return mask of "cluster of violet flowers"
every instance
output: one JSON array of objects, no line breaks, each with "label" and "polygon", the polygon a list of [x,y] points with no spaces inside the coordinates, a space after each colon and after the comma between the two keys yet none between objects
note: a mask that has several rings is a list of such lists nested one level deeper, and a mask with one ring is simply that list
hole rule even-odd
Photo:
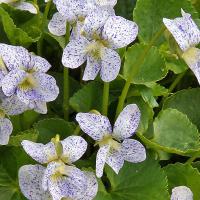
[{"label": "cluster of violet flowers", "polygon": [[[22,146],[28,155],[41,164],[22,166],[19,171],[19,184],[22,192],[27,199],[32,200],[61,200],[62,198],[73,200],[90,200],[94,199],[98,191],[98,185],[96,177],[103,177],[105,163],[107,164],[118,174],[125,161],[136,163],[146,160],[146,151],[143,145],[138,141],[131,138],[137,130],[140,122],[141,112],[136,104],[130,104],[123,109],[117,118],[113,127],[107,117],[97,112],[79,113],[76,115],[76,119],[82,131],[92,138],[99,147],[96,157],[96,175],[90,171],[84,171],[77,168],[74,163],[82,157],[87,149],[87,142],[81,136],[70,136],[61,141],[58,135],[47,144],[36,143],[25,140],[22,142]],[[83,77],[83,81],[94,80],[99,73],[101,78],[104,82],[110,82],[118,76],[121,65],[121,60],[117,50],[130,44],[136,39],[138,32],[138,27],[136,23],[115,15],[114,7],[118,0],[53,0],[58,12],[55,13],[48,26],[50,32],[55,35],[62,36],[67,33],[66,24],[70,24],[70,40],[64,49],[62,59],[63,65],[68,68],[77,68],[87,61]],[[29,109],[33,109],[37,112],[44,114],[48,111],[45,103],[55,100],[59,93],[59,89],[54,78],[46,73],[52,67],[44,58],[34,55],[22,47],[0,44],[0,80],[1,86],[0,97],[1,101],[0,106],[0,144],[8,144],[9,138],[12,131],[12,124],[9,119],[9,115],[18,115]],[[182,17],[171,20],[169,19],[163,19],[164,24],[171,33],[182,51],[182,57],[200,82],[200,50],[194,47],[200,42],[200,31],[190,15],[182,10]],[[179,186],[172,190],[171,200],[193,200],[193,195],[190,189],[184,186]],[[14,6],[18,5],[17,8],[27,10],[27,6],[26,2],[1,1],[0,3],[10,3]]]}]

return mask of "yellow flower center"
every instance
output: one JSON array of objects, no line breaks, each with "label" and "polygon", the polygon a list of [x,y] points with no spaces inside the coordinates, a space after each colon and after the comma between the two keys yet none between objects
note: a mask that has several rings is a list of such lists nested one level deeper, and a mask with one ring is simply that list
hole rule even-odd
[{"label": "yellow flower center", "polygon": [[37,86],[37,82],[33,76],[32,74],[28,74],[28,75],[19,85],[20,89],[25,90],[32,89],[36,87]]},{"label": "yellow flower center", "polygon": [[194,47],[192,47],[190,48],[182,54],[182,57],[189,66],[193,65],[197,62],[199,51],[200,50]]},{"label": "yellow flower center", "polygon": [[4,118],[5,117],[5,113],[3,109],[0,109],[0,118]]}]

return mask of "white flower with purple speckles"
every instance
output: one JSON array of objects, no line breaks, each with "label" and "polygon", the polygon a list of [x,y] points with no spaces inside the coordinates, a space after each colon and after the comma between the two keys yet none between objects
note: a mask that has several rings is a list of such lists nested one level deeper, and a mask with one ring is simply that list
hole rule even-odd
[{"label": "white flower with purple speckles", "polygon": [[[100,72],[101,79],[105,82],[109,82],[115,79],[119,73],[120,68],[121,64],[121,60],[119,54],[115,50],[126,46],[135,40],[138,33],[138,28],[137,24],[131,21],[125,19],[119,16],[110,16],[105,23],[101,30],[98,29],[99,25],[99,21],[95,20],[98,25],[90,32],[86,25],[84,30],[91,36],[93,36],[93,40],[89,40],[84,37],[79,37],[78,39],[70,41],[64,50],[62,60],[63,66],[70,68],[77,68],[81,65],[87,60],[87,64],[86,68],[84,72],[83,80],[94,80],[99,72]],[[88,21],[88,24],[92,24],[92,21]],[[89,25],[88,27],[93,27]]]},{"label": "white flower with purple speckles", "polygon": [[198,27],[193,20],[190,14],[186,13],[182,10],[181,9],[182,15],[182,17],[177,18],[173,20],[164,18],[163,21],[168,30],[170,31],[173,36],[183,52],[182,57],[193,72],[197,78],[199,83],[200,83],[200,50],[194,47],[200,42],[200,31]]},{"label": "white flower with purple speckles", "polygon": [[124,108],[124,109],[120,114],[115,122],[113,130],[109,121],[107,117],[101,115],[89,113],[78,113],[76,118],[82,130],[96,141],[96,142],[100,147],[97,154],[96,163],[96,173],[98,177],[102,177],[105,163],[106,163],[118,174],[119,171],[123,166],[125,160],[131,162],[135,163],[144,161],[146,158],[146,153],[145,149],[141,143],[133,139],[127,139],[132,136],[136,130],[139,124],[140,120],[140,111],[136,104],[130,104]]},{"label": "white flower with purple speckles", "polygon": [[23,0],[0,0],[0,4],[3,3],[9,4],[14,7],[20,10],[27,11],[28,11],[33,14],[37,14],[38,11],[37,10],[36,6],[31,3],[27,2],[26,2]]},{"label": "white flower with purple speckles", "polygon": [[63,198],[67,198],[77,200],[92,200],[96,194],[98,190],[98,185],[95,177],[93,173],[87,172],[83,172],[74,166],[72,166],[72,163],[78,160],[85,152],[87,148],[87,142],[82,138],[78,136],[71,136],[60,142],[58,136],[49,143],[45,145],[28,141],[23,141],[22,145],[24,149],[33,159],[42,164],[47,164],[47,167],[45,168],[39,165],[30,165],[24,166],[20,169],[19,174],[19,181],[20,187],[22,191],[26,198],[30,200],[40,199],[44,196],[49,198],[51,196],[53,200],[60,200]]},{"label": "white flower with purple speckles", "polygon": [[[0,44],[0,54],[4,64],[8,70],[8,73],[3,77],[1,81],[2,89],[5,95],[8,96],[17,95],[18,99],[28,105],[33,109],[35,104],[44,105],[46,101],[47,103],[56,99],[59,93],[59,89],[56,84],[56,80],[51,76],[46,73],[51,66],[48,61],[41,57],[32,54],[28,52],[25,48],[16,46],[12,46],[4,44]],[[46,109],[44,107],[43,111]]]},{"label": "white flower with purple speckles", "polygon": [[193,194],[191,190],[189,190],[191,189],[185,186],[179,186],[172,189],[172,191],[171,200],[193,200]]}]

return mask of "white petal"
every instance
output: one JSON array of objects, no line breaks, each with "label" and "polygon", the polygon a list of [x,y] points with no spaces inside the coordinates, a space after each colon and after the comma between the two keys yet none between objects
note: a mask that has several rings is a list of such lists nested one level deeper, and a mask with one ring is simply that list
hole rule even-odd
[{"label": "white petal", "polygon": [[0,145],[7,145],[9,141],[10,136],[13,130],[13,128],[12,124],[10,120],[6,118],[0,118]]},{"label": "white petal", "polygon": [[69,43],[64,50],[62,58],[62,63],[65,67],[72,68],[77,68],[81,65],[86,61],[86,54],[85,49],[89,42],[84,38],[82,37],[77,40],[73,40],[69,42]]},{"label": "white petal", "polygon": [[172,189],[172,191],[171,200],[193,200],[193,194],[191,190],[189,190],[191,189],[185,186],[178,186],[180,187],[176,187]]},{"label": "white petal", "polygon": [[99,61],[90,56],[88,56],[87,59],[87,64],[84,72],[83,79],[84,81],[93,80],[95,79],[98,74],[99,70],[100,72],[101,65]]},{"label": "white petal", "polygon": [[37,10],[35,6],[31,3],[25,2],[21,1],[23,2],[15,3],[14,2],[14,6],[18,9],[21,10],[28,11],[33,14],[37,14]]},{"label": "white petal", "polygon": [[29,200],[46,200],[51,199],[51,197],[49,193],[44,191],[41,186],[42,186],[42,179],[45,169],[43,166],[37,165],[24,165],[26,166],[22,166],[19,170],[18,176],[19,178],[19,185],[22,192],[25,197]]},{"label": "white petal", "polygon": [[102,34],[104,39],[108,41],[110,45],[114,48],[121,48],[126,46],[135,40],[137,36],[138,32],[138,27],[136,23],[132,21],[127,20],[122,17],[118,16],[112,16],[114,17],[109,17],[109,18],[104,26],[103,32]]},{"label": "white petal", "polygon": [[117,4],[117,0],[95,0],[98,5],[103,6],[115,6]]},{"label": "white petal", "polygon": [[0,43],[0,55],[2,58],[7,68],[10,70],[18,69],[23,66],[27,66],[30,62],[30,55],[28,51],[24,48],[19,46],[14,46]]},{"label": "white petal", "polygon": [[82,38],[81,34],[81,30],[83,25],[83,22],[79,21],[77,21],[77,23],[73,26],[71,27],[73,27],[71,33],[70,38],[70,42],[72,40],[76,40],[80,38],[81,36]]},{"label": "white petal", "polygon": [[122,144],[122,153],[125,160],[129,162],[136,163],[144,161],[146,158],[146,151],[144,147],[141,143],[136,140],[130,139],[125,139]]},{"label": "white petal", "polygon": [[132,136],[137,129],[140,121],[141,114],[139,109],[137,105],[135,104],[129,104],[131,105],[127,105],[119,115],[115,123],[113,132],[113,136],[117,139],[121,140],[126,139]]},{"label": "white petal", "polygon": [[70,136],[65,139],[66,140],[61,141],[61,142],[63,149],[63,156],[68,158],[69,159],[69,163],[72,163],[76,161],[81,158],[86,151],[87,149],[87,143],[82,137],[78,136]]},{"label": "white petal", "polygon": [[183,17],[176,18],[173,20],[164,18],[163,21],[168,30],[169,30],[183,51],[187,50],[188,48],[197,45],[200,41],[200,30],[192,19],[190,14],[184,13],[182,10],[182,13]]},{"label": "white petal", "polygon": [[65,17],[63,16],[58,12],[56,12],[53,16],[48,25],[48,28],[50,32],[54,35],[58,36],[62,36],[66,34],[66,25],[67,21]]},{"label": "white petal", "polygon": [[87,134],[95,140],[99,141],[100,140],[107,134],[112,132],[112,128],[110,123],[107,117],[104,116],[99,114],[83,113],[79,113],[76,115],[76,119],[79,124],[81,129]]},{"label": "white petal", "polygon": [[110,82],[114,80],[117,76],[119,73],[121,64],[121,60],[119,54],[115,51],[111,49],[107,48],[105,48],[102,50],[103,52],[101,56],[102,61],[101,62],[101,68],[100,75],[103,81],[106,82]]},{"label": "white petal", "polygon": [[38,101],[34,101],[36,102],[31,102],[29,105],[30,109],[34,109],[35,112],[42,114],[47,114],[47,103],[46,102]]},{"label": "white petal", "polygon": [[117,175],[122,167],[123,167],[124,163],[124,159],[122,154],[121,151],[119,151],[113,150],[108,156],[106,162],[115,172]]},{"label": "white petal", "polygon": [[32,141],[23,140],[22,143],[22,145],[27,154],[33,158],[33,159],[42,164],[47,163],[57,158],[57,156],[54,144],[51,142],[45,145],[44,144],[31,142]]},{"label": "white petal", "polygon": [[109,145],[107,145],[100,147],[100,148],[97,153],[96,162],[96,175],[98,178],[102,177],[104,168],[107,158],[107,157],[109,153],[110,147]]}]

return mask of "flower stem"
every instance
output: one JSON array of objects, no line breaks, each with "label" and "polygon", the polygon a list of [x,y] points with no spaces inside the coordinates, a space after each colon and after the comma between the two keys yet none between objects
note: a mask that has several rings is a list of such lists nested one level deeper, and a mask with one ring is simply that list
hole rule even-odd
[{"label": "flower stem", "polygon": [[47,20],[48,14],[51,6],[52,0],[49,0],[46,5],[44,13],[42,19],[41,30],[42,30],[40,39],[39,40],[37,43],[37,54],[41,56],[42,54],[42,50],[43,44],[44,34],[45,24]]},{"label": "flower stem", "polygon": [[[64,118],[67,122],[69,118],[69,69],[66,67],[64,67],[63,76],[63,106]],[[65,44],[67,45],[69,43],[70,33],[70,25],[67,21],[66,27]]]},{"label": "flower stem", "polygon": [[140,67],[143,63],[146,56],[150,50],[151,48],[157,40],[162,34],[164,32],[165,28],[163,25],[160,30],[157,32],[148,45],[141,55],[139,57],[137,61],[132,68],[132,69],[130,73],[128,78],[127,79],[126,83],[123,89],[120,98],[119,96],[119,100],[116,113],[116,118],[122,110],[124,105],[124,103],[128,93],[132,80],[133,76],[137,74],[140,68]]},{"label": "flower stem", "polygon": [[108,108],[109,94],[109,82],[104,82],[103,94],[102,109],[102,114],[106,116],[108,112]]}]

